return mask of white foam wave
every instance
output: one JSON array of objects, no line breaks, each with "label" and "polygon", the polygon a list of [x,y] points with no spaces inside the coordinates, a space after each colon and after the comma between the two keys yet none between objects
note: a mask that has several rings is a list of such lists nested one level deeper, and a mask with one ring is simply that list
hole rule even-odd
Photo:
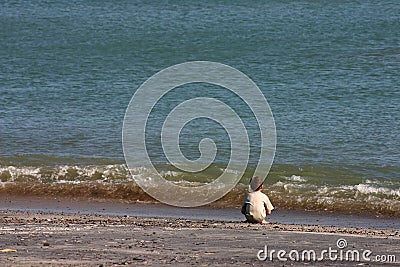
[{"label": "white foam wave", "polygon": [[27,167],[19,168],[12,166],[9,166],[5,167],[0,167],[0,174],[7,174],[8,172],[8,175],[11,179],[8,180],[14,180],[19,177],[24,176],[28,176],[41,177],[40,172],[40,168],[32,167]]},{"label": "white foam wave", "polygon": [[289,182],[279,181],[270,186],[272,190],[279,190],[284,189],[288,194],[297,195],[301,195],[305,194],[321,198],[329,197],[342,198],[366,199],[371,196],[372,197],[377,197],[383,199],[391,199],[400,201],[400,189],[392,188],[378,185],[370,183],[363,183],[355,185],[320,185],[305,183],[300,183],[291,181]]},{"label": "white foam wave", "polygon": [[184,173],[180,172],[172,171],[161,171],[160,174],[161,176],[165,177],[167,176],[176,177]]},{"label": "white foam wave", "polygon": [[359,184],[354,186],[354,189],[361,194],[365,194],[369,195],[374,194],[381,194],[385,195],[392,196],[400,197],[400,189],[396,190],[384,187],[370,186],[372,185],[366,184]]},{"label": "white foam wave", "polygon": [[300,182],[305,182],[308,181],[304,178],[300,176],[294,175],[290,176],[292,177],[285,178],[289,181]]},{"label": "white foam wave", "polygon": [[86,180],[103,182],[106,181],[112,181],[125,180],[130,176],[127,176],[127,170],[125,165],[84,166],[75,166],[61,165],[63,166],[51,167],[18,167],[12,166],[0,167],[0,181],[5,182],[17,182],[21,181],[40,182],[50,182],[63,183],[66,181],[86,181]]}]

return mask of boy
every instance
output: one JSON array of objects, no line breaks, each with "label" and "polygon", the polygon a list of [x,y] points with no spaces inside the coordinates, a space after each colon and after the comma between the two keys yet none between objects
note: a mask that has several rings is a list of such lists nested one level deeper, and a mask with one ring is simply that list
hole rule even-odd
[{"label": "boy", "polygon": [[244,200],[241,211],[245,215],[247,222],[254,223],[267,223],[265,219],[267,215],[271,214],[271,212],[274,208],[269,199],[268,196],[261,192],[263,188],[263,180],[259,177],[255,176],[251,181],[249,191]]}]

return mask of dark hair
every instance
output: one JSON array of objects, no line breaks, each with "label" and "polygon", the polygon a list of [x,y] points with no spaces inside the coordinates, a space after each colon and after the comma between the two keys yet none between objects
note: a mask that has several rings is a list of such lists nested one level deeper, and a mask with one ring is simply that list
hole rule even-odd
[{"label": "dark hair", "polygon": [[263,187],[263,183],[259,184],[261,185],[254,191],[258,191],[262,189],[260,188]]},{"label": "dark hair", "polygon": [[259,178],[261,177],[255,176],[255,178],[254,176],[250,182],[250,187],[252,191],[256,191],[260,190],[262,185],[263,185],[263,179]]}]

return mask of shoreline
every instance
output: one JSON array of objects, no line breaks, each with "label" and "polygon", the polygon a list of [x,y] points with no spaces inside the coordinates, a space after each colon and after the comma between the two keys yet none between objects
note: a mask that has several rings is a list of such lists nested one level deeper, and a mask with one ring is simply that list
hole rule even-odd
[{"label": "shoreline", "polygon": [[[0,211],[31,212],[55,214],[80,214],[110,216],[124,216],[150,218],[184,219],[195,220],[209,220],[231,222],[244,222],[244,216],[240,213],[240,209],[209,207],[183,208],[175,207],[159,203],[124,203],[119,201],[105,200],[91,200],[59,198],[49,198],[26,196],[28,197],[14,196],[0,196]],[[392,217],[383,217],[327,212],[304,211],[292,210],[274,210],[267,220],[272,223],[292,225],[312,225],[379,229],[392,229],[396,230],[400,229],[400,222],[398,218]]]},{"label": "shoreline", "polygon": [[84,225],[89,224],[136,226],[161,227],[174,229],[191,228],[236,229],[237,230],[264,230],[278,232],[312,233],[319,234],[339,234],[343,235],[384,238],[400,239],[400,229],[379,229],[373,228],[345,227],[318,225],[296,224],[288,224],[272,222],[265,224],[254,224],[241,221],[228,221],[204,219],[192,219],[178,218],[129,216],[79,213],[57,213],[25,211],[0,211],[0,225],[12,224],[25,225],[47,223],[56,225],[61,224],[80,224]]},{"label": "shoreline", "polygon": [[295,266],[312,264],[316,266],[344,266],[355,262],[334,260],[325,257],[317,261],[281,261],[269,258],[261,262],[257,257],[257,253],[268,245],[269,249],[290,251],[314,250],[318,252],[330,248],[338,250],[337,242],[344,239],[349,249],[363,251],[368,249],[374,253],[368,261],[361,259],[356,262],[361,265],[382,264],[382,262],[376,262],[376,255],[393,255],[392,262],[385,262],[384,266],[397,266],[400,262],[400,230],[390,230],[312,225],[295,225],[272,223],[266,225],[229,221],[169,218],[139,217],[91,214],[53,213],[24,211],[0,211],[0,218],[0,250],[8,248],[9,252],[0,253],[0,262],[6,266],[164,266],[168,265],[181,266],[243,266],[247,265],[260,266]]},{"label": "shoreline", "polygon": [[[295,266],[311,264],[315,266],[345,266],[350,264],[369,265],[383,265],[375,259],[379,256],[392,257],[390,262],[384,262],[384,266],[397,266],[400,262],[400,230],[398,219],[393,219],[332,214],[289,211],[277,211],[269,218],[270,224],[251,224],[243,222],[243,218],[238,209],[196,208],[179,208],[158,204],[131,204],[116,202],[87,201],[62,199],[48,199],[29,197],[11,197],[1,196],[0,201],[0,252],[0,263],[5,266],[174,266]],[[289,261],[279,261],[272,255],[264,261],[260,261],[257,257],[259,251],[268,247],[271,251],[314,250],[318,253],[329,248],[338,250],[337,242],[344,239],[349,249],[361,251],[371,250],[374,258],[366,260],[362,258],[356,261],[342,260],[333,260],[324,256],[321,260]]]}]

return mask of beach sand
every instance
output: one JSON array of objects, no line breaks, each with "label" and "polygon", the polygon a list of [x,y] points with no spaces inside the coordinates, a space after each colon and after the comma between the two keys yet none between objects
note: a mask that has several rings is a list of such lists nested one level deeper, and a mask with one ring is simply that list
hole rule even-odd
[{"label": "beach sand", "polygon": [[[111,203],[1,197],[0,202],[0,250],[9,249],[8,252],[0,252],[0,266],[163,266],[167,265],[184,266],[294,266],[302,265],[323,266],[353,266],[357,265],[378,266],[398,266],[400,262],[400,231],[397,227],[397,219],[380,219],[375,222],[386,220],[384,227],[376,227],[377,224],[366,227],[351,227],[351,215],[347,227],[312,224],[294,224],[275,222],[265,225],[254,225],[242,222],[228,211],[214,209],[179,209],[166,206],[138,205]],[[373,252],[368,258],[372,261],[364,260],[360,255],[360,261],[337,260],[333,262],[326,253],[323,261],[296,261],[288,259],[288,253],[292,250],[302,251],[307,250],[315,250],[318,258],[322,250],[330,248],[338,251],[357,250],[361,253],[367,250]],[[258,252],[265,249],[266,245],[270,251],[286,250],[288,261],[279,261],[275,252],[273,261],[269,258],[261,262],[257,257]],[[348,245],[340,250],[337,245],[338,239],[345,239]],[[391,263],[376,262],[377,256],[386,257]],[[217,216],[220,211],[223,215],[221,221],[211,217]],[[314,218],[310,216],[312,222],[324,217],[320,214]],[[207,211],[209,215],[206,219],[198,218]],[[134,216],[134,211],[142,210],[140,216]],[[371,218],[366,218],[364,224],[371,223]],[[294,212],[293,218],[303,218]],[[167,217],[160,210],[173,215]],[[157,212],[162,215],[154,216]],[[285,216],[291,213],[286,211]]]}]

